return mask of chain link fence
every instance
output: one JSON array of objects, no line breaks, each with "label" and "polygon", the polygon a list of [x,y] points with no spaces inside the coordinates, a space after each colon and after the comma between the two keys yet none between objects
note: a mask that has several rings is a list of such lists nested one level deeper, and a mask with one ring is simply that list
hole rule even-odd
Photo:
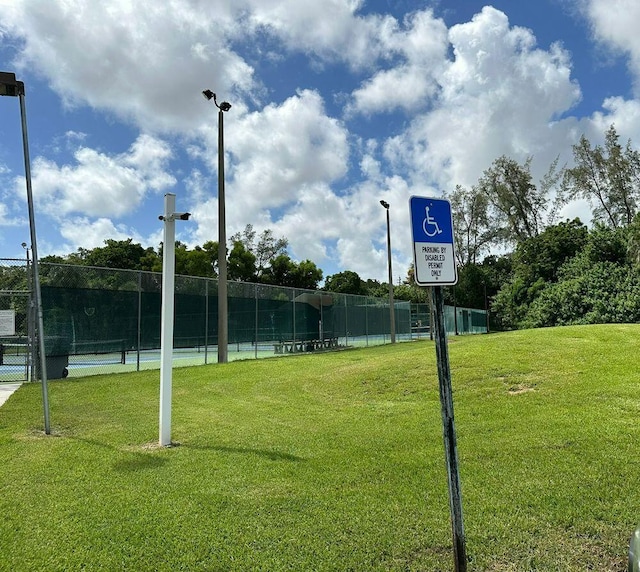
[{"label": "chain link fence", "polygon": [[30,277],[31,276],[29,259],[13,259],[5,258],[0,260],[0,381],[24,381],[33,378],[31,343],[33,339],[34,310],[32,302]]},{"label": "chain link fence", "polygon": [[[457,307],[445,306],[444,310],[445,326],[447,333],[452,335],[488,333],[489,329],[489,325],[487,321],[487,313],[485,310]],[[412,326],[411,330],[413,338],[420,338],[425,336],[430,336],[430,304],[412,304],[411,308],[412,320]]]},{"label": "chain link fence", "polygon": [[[161,294],[162,273],[110,269],[73,265],[39,263],[42,299],[47,373],[49,379],[160,368]],[[382,344],[390,342],[390,311],[388,299],[281,287],[254,283],[228,282],[228,360],[253,359]],[[217,279],[183,276],[175,277],[174,366],[217,363],[218,285]],[[28,332],[29,272],[23,260],[14,270],[21,289],[1,300],[20,315],[13,340],[17,353],[26,351],[30,337]],[[397,341],[406,341],[429,334],[429,309],[396,300],[394,306]],[[468,320],[461,314],[459,331],[474,332],[476,311]],[[0,365],[0,380],[6,381],[3,369]],[[22,366],[28,370],[28,357]],[[10,285],[8,279],[1,284]]]}]

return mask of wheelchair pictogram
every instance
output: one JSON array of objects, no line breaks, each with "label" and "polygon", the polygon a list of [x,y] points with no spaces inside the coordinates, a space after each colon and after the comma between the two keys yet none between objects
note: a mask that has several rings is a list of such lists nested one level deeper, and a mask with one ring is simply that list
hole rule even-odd
[{"label": "wheelchair pictogram", "polygon": [[443,232],[440,228],[437,222],[429,213],[430,206],[425,207],[426,217],[423,221],[422,226],[424,233],[429,237],[433,237]]}]

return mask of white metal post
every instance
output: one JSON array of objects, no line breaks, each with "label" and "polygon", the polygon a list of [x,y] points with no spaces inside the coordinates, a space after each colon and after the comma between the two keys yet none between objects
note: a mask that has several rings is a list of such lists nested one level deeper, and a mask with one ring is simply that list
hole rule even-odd
[{"label": "white metal post", "polygon": [[172,366],[174,315],[175,273],[175,221],[174,216],[176,200],[175,194],[167,193],[164,198],[164,217],[163,260],[162,289],[161,341],[161,360],[159,440],[160,446],[169,446],[171,442],[171,410],[172,388]]}]

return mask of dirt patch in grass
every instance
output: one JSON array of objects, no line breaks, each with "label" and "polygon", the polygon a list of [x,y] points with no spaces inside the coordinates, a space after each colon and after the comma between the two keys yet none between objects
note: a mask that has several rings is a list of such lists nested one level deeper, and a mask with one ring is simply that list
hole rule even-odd
[{"label": "dirt patch in grass", "polygon": [[530,392],[532,392],[537,390],[535,385],[532,385],[523,383],[515,385],[509,387],[508,391],[509,395],[518,395]]}]

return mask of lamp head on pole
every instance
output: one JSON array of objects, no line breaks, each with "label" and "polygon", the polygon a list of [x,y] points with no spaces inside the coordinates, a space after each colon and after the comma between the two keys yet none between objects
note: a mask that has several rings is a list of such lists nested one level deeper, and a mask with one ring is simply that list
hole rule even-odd
[{"label": "lamp head on pole", "polygon": [[390,207],[389,203],[383,200],[380,200],[380,204],[386,209],[388,210]]},{"label": "lamp head on pole", "polygon": [[8,72],[0,72],[0,96],[7,96],[16,97],[25,94],[24,85],[23,81],[17,81],[14,73]]},{"label": "lamp head on pole", "polygon": [[202,92],[204,97],[209,101],[213,98],[214,103],[221,111],[226,112],[230,110],[231,104],[225,101],[218,104],[216,94],[208,89]]}]

